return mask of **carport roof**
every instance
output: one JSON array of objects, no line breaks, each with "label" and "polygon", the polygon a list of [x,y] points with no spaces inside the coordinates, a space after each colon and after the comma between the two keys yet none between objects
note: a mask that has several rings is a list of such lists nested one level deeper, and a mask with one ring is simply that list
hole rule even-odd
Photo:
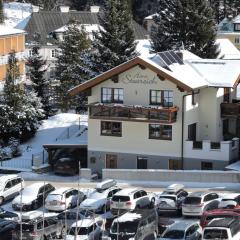
[{"label": "carport roof", "polygon": [[43,145],[43,148],[52,149],[59,149],[74,148],[87,148],[88,145],[87,144],[83,144],[79,143],[80,144],[47,144]]}]

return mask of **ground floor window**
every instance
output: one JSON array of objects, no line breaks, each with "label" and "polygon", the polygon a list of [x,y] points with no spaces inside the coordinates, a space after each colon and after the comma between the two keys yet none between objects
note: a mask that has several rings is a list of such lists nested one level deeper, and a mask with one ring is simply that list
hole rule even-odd
[{"label": "ground floor window", "polygon": [[148,162],[147,164],[148,160],[146,157],[137,157],[137,169],[147,169],[148,167]]},{"label": "ground floor window", "polygon": [[169,162],[169,170],[181,170],[182,168],[182,162],[179,160],[174,159],[170,159]]},{"label": "ground floor window", "polygon": [[213,170],[213,163],[211,162],[201,162],[201,170]]},{"label": "ground floor window", "polygon": [[120,122],[116,122],[102,121],[101,124],[101,135],[109,136],[113,136],[120,137],[122,136],[122,123]]},{"label": "ground floor window", "polygon": [[110,168],[113,169],[117,168],[117,155],[110,154],[106,154],[106,168]]},{"label": "ground floor window", "polygon": [[170,125],[153,124],[149,124],[149,138],[152,139],[168,140],[172,140],[172,126]]}]

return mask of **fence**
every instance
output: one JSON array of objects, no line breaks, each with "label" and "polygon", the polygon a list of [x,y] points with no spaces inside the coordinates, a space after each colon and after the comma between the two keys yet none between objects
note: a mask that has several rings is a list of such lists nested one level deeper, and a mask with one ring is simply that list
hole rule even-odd
[{"label": "fence", "polygon": [[46,150],[41,151],[43,152],[36,153],[32,155],[32,163],[31,167],[40,167],[40,166],[48,163],[48,154]]}]

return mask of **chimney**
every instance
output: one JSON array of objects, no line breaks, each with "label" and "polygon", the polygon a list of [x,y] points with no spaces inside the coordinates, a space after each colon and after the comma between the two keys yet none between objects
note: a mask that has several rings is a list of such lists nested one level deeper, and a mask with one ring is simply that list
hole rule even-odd
[{"label": "chimney", "polygon": [[60,11],[63,13],[68,13],[70,8],[69,6],[60,6]]},{"label": "chimney", "polygon": [[32,12],[36,12],[35,13],[39,12],[40,8],[39,6],[32,5]]},{"label": "chimney", "polygon": [[90,6],[90,12],[93,13],[98,13],[100,9],[100,6]]}]

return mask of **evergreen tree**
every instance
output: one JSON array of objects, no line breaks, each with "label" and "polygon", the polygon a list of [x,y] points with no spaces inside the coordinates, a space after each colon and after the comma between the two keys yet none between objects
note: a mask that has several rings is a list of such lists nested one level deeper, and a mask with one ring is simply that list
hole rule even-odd
[{"label": "evergreen tree", "polygon": [[48,80],[45,79],[44,74],[45,74],[47,69],[45,68],[46,64],[46,61],[42,59],[42,58],[39,53],[39,46],[33,46],[32,50],[32,54],[27,60],[26,65],[28,66],[28,70],[30,77],[31,80],[33,84],[33,88],[37,95],[41,100],[46,115],[48,116],[51,109],[51,107],[49,103],[49,97],[47,91],[49,84]]},{"label": "evergreen tree", "polygon": [[59,43],[59,53],[57,56],[56,72],[59,73],[56,79],[60,81],[59,94],[60,92],[61,103],[60,103],[62,111],[68,111],[74,100],[70,101],[67,93],[69,89],[81,83],[87,79],[87,77],[90,73],[85,66],[85,62],[83,56],[87,51],[90,47],[90,42],[87,37],[87,35],[84,29],[80,27],[80,24],[74,20],[70,20],[70,22],[68,23],[66,32],[64,34],[64,40]]},{"label": "evergreen tree", "polygon": [[8,66],[6,80],[4,86],[3,95],[1,99],[0,108],[0,138],[7,144],[11,136],[22,141],[26,140],[34,134],[38,128],[39,124],[39,120],[43,117],[42,105],[39,99],[34,92],[28,92],[18,83],[19,77],[19,69],[17,64],[17,60],[14,52],[11,52],[8,61]]},{"label": "evergreen tree", "polygon": [[0,0],[0,24],[3,23],[4,23],[4,15],[3,4],[3,0]]},{"label": "evergreen tree", "polygon": [[212,9],[205,0],[162,0],[159,4],[158,16],[155,18],[156,28],[154,28],[151,34],[152,49],[156,52],[171,50],[178,50],[184,46],[184,48],[201,57],[206,58],[215,58],[218,54],[218,47],[215,43],[216,33],[216,29]]},{"label": "evergreen tree", "polygon": [[91,61],[92,66],[90,66],[91,70],[97,74],[104,72],[135,57],[136,55],[135,49],[136,45],[134,38],[134,32],[132,26],[132,16],[129,11],[127,0],[109,0],[106,4],[104,12],[104,15],[100,17],[100,24],[102,28],[99,29],[100,33],[95,33],[94,36],[93,47],[94,51],[92,52]]}]

